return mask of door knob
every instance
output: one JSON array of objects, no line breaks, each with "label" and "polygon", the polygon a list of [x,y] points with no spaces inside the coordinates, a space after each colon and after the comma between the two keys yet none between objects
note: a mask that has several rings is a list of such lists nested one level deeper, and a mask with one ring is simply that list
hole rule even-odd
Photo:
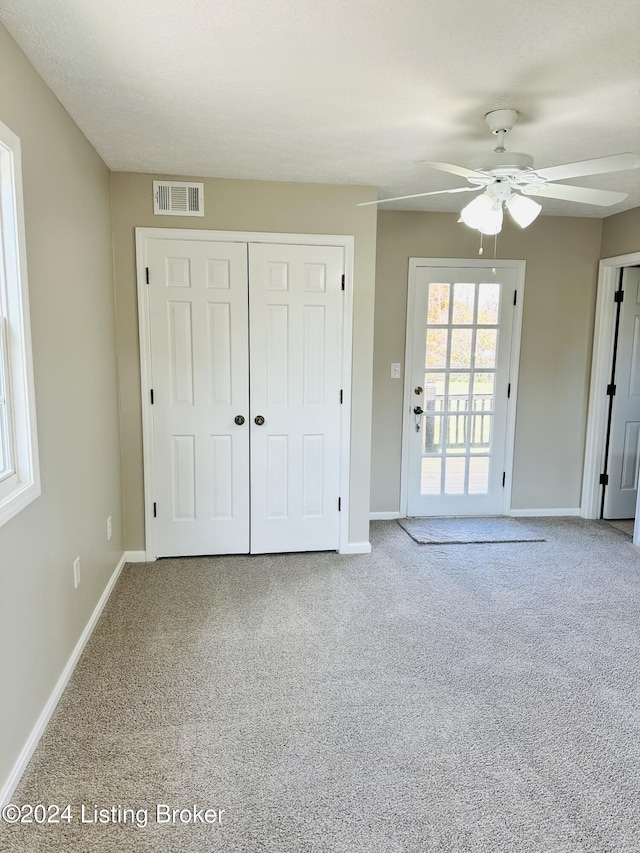
[{"label": "door knob", "polygon": [[234,419],[235,423],[238,425],[243,425],[245,422],[245,417],[241,415],[237,415]]},{"label": "door knob", "polygon": [[419,415],[423,414],[423,409],[419,406],[415,406],[417,407],[414,407],[413,411],[415,415]]},{"label": "door knob", "polygon": [[260,426],[264,425],[265,421],[264,417],[260,415],[259,415],[255,417],[254,421],[256,425]]}]

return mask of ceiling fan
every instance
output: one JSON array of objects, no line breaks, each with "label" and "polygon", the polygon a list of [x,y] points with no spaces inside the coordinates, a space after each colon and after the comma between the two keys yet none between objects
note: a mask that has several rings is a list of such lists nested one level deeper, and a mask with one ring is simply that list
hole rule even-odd
[{"label": "ceiling fan", "polygon": [[632,153],[624,153],[539,169],[533,169],[534,161],[530,155],[516,152],[506,152],[503,140],[518,120],[518,112],[513,109],[501,109],[488,112],[485,117],[489,130],[499,138],[494,152],[472,162],[470,168],[444,162],[422,161],[430,167],[466,178],[471,186],[409,195],[362,203],[358,206],[443,194],[484,191],[461,210],[461,221],[483,234],[494,235],[501,231],[503,220],[503,205],[517,224],[524,228],[533,222],[543,208],[533,197],[561,199],[586,204],[608,206],[627,199],[627,193],[603,190],[553,183],[565,179],[640,168],[640,156]]}]

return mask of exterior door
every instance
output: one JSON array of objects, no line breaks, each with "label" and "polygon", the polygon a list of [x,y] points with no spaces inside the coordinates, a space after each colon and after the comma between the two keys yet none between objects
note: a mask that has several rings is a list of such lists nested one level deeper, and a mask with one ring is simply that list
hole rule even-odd
[{"label": "exterior door", "polygon": [[151,238],[147,241],[149,327],[152,395],[153,463],[154,526],[157,556],[278,552],[338,549],[339,533],[342,341],[344,249],[339,247],[236,243],[197,239]]},{"label": "exterior door", "polygon": [[635,518],[640,457],[640,267],[630,267],[623,270],[622,285],[624,296],[620,309],[620,320],[617,345],[615,380],[616,391],[613,401],[608,464],[609,480],[605,490],[604,509],[604,519]]},{"label": "exterior door", "polygon": [[[245,243],[227,243],[196,240],[152,239],[148,240],[149,308],[152,364],[155,525],[157,557],[249,552],[249,384],[248,361],[247,251]],[[235,423],[236,416],[245,417],[244,425]]]},{"label": "exterior door", "polygon": [[411,516],[486,515],[501,514],[504,505],[506,424],[510,392],[509,376],[516,273],[514,269],[468,268],[438,268],[419,266],[416,270],[411,363],[409,367],[411,384],[408,443],[407,514]]},{"label": "exterior door", "polygon": [[262,244],[249,245],[250,314],[251,443],[251,553],[337,549],[339,530],[341,386],[344,251],[336,247]]}]

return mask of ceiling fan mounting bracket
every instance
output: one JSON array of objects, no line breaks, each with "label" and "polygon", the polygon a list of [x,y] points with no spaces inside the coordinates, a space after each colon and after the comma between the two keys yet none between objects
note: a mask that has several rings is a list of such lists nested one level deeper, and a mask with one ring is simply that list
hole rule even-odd
[{"label": "ceiling fan mounting bracket", "polygon": [[493,134],[508,133],[513,127],[517,121],[519,115],[517,110],[513,109],[501,109],[488,112],[485,116],[485,120],[490,130]]}]

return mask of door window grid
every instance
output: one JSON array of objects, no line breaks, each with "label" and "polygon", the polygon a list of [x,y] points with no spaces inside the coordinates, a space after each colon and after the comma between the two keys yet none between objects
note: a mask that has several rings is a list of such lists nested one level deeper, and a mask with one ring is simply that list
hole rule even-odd
[{"label": "door window grid", "polygon": [[[429,283],[425,364],[425,413],[422,419],[422,494],[484,494],[488,493],[492,433],[495,410],[494,400],[499,309],[501,290],[500,283],[434,283]],[[485,394],[477,393],[482,383],[490,386]],[[452,393],[457,381],[463,393]],[[477,382],[481,375],[486,383]],[[434,353],[434,345],[441,351]]]}]

